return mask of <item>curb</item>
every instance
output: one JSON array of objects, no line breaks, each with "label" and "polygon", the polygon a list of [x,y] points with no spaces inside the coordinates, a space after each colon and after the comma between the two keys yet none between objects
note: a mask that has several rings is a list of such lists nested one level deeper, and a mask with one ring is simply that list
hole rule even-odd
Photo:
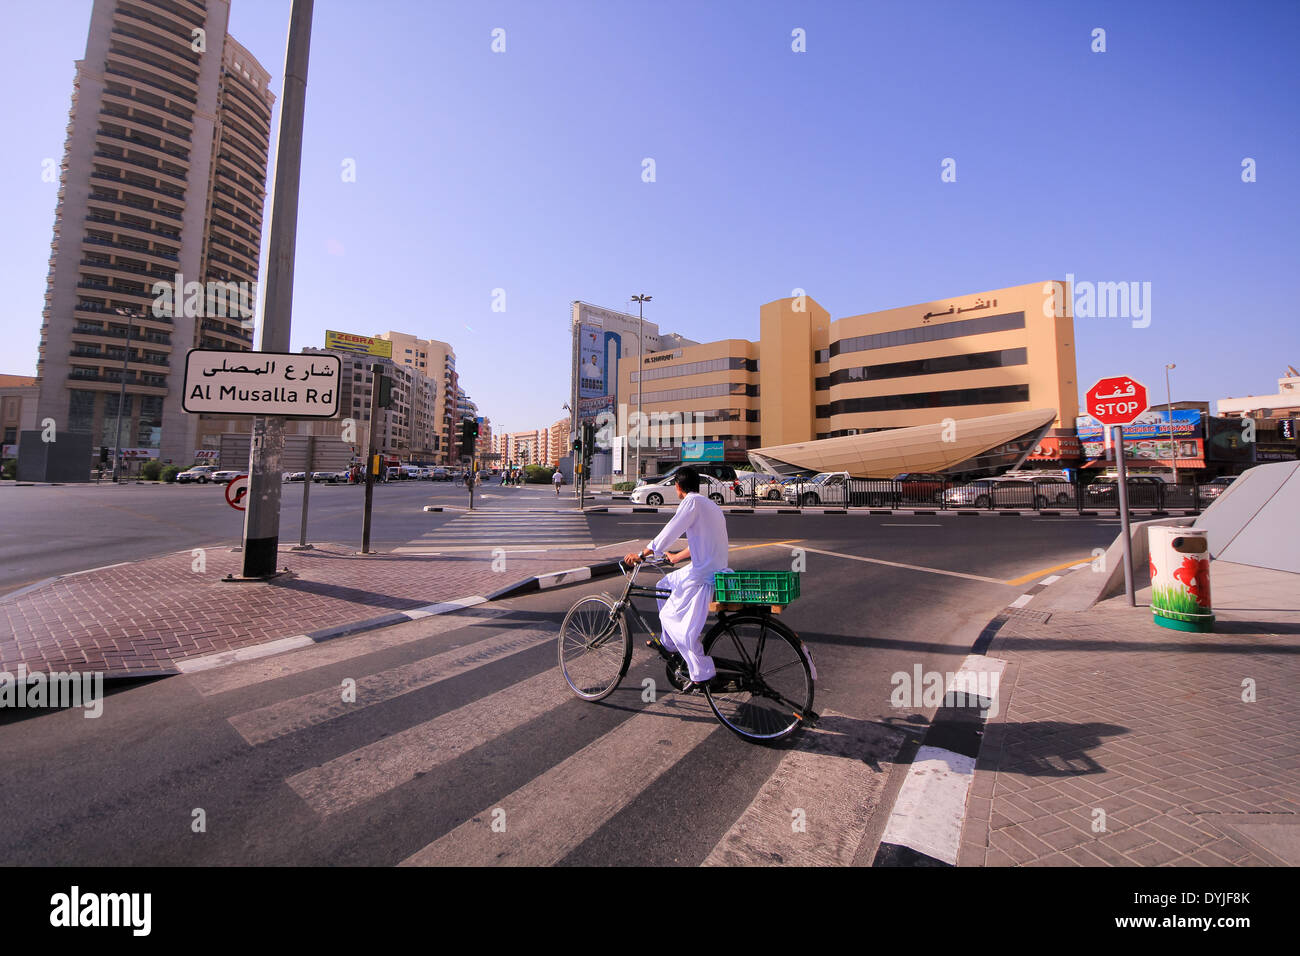
[{"label": "curb", "polygon": [[[252,646],[184,660],[176,663],[175,670],[159,670],[155,676],[195,673],[267,656],[325,641],[463,609],[484,603],[489,599],[479,596],[470,596],[388,614],[358,622],[335,626]],[[149,676],[138,671],[114,677],[130,677]]]},{"label": "curb", "polygon": [[[1041,579],[1004,608],[985,625],[962,664],[945,689],[944,702],[935,715],[907,771],[907,775],[891,809],[872,867],[956,867],[965,820],[966,810],[986,723],[999,712],[996,686],[988,697],[972,692],[971,688],[988,688],[1001,678],[1007,663],[987,656],[987,651],[997,633],[1012,616],[1043,613],[1023,610],[1035,595],[1064,577],[1053,573]],[[1071,566],[1071,572],[1090,567],[1089,561]]]},{"label": "curb", "polygon": [[591,565],[531,577],[505,587],[489,595],[485,600],[492,601],[532,593],[547,589],[576,583],[619,573],[620,561],[616,559]]}]

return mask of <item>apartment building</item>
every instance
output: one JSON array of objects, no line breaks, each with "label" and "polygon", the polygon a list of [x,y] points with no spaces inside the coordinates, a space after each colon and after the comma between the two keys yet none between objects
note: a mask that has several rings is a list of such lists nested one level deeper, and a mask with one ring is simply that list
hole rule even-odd
[{"label": "apartment building", "polygon": [[[227,31],[230,0],[94,0],[84,58],[77,62],[60,178],[38,360],[38,419],[54,418],[77,457],[32,456],[25,478],[85,480],[100,447],[116,445],[120,390],[125,377],[122,443],[177,462],[192,461],[199,421],[180,407],[185,355],[190,348],[252,349],[252,310],[262,232],[272,104],[269,73]],[[203,30],[204,46],[198,50],[195,30]]]},{"label": "apartment building", "polygon": [[431,381],[436,394],[431,425],[438,440],[432,443],[436,450],[434,459],[437,464],[453,464],[457,459],[454,451],[449,455],[448,449],[456,449],[458,441],[458,423],[460,419],[456,399],[459,387],[455,353],[451,345],[443,341],[420,338],[414,335],[390,330],[375,336],[392,342],[392,363],[417,371]]},{"label": "apartment building", "polygon": [[560,460],[564,457],[571,454],[571,421],[567,418],[562,418],[553,423],[548,430],[548,459],[546,463],[552,466],[558,467]]}]

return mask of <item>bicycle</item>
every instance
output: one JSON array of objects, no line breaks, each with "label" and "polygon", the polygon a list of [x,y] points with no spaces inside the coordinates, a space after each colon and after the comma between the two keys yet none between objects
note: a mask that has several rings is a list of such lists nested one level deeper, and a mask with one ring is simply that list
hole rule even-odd
[{"label": "bicycle", "polygon": [[[770,743],[784,738],[820,716],[812,710],[816,672],[810,653],[793,630],[773,617],[780,606],[715,601],[709,605],[718,618],[701,639],[704,654],[713,658],[717,674],[702,690],[717,720],[742,739]],[[620,598],[605,594],[585,596],[573,605],[562,622],[558,642],[559,667],[571,691],[582,700],[599,701],[614,692],[630,667],[632,647],[629,613],[653,639],[646,642],[665,661],[668,683],[680,692],[690,678],[682,655],[666,650],[632,599],[636,597],[668,597],[670,590],[635,583],[642,566],[662,572],[667,561],[647,559],[629,569],[619,562],[627,583]]]}]

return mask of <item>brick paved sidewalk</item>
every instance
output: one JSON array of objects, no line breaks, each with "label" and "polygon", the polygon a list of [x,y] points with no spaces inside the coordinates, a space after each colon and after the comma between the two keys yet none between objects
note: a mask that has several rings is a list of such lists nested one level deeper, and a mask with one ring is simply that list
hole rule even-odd
[{"label": "brick paved sidewalk", "polygon": [[98,670],[111,677],[176,672],[176,661],[236,649],[462,597],[487,594],[529,576],[578,567],[624,552],[617,548],[556,551],[550,554],[507,555],[505,570],[494,570],[490,550],[454,555],[361,555],[343,546],[325,545],[308,552],[280,548],[279,564],[290,572],[266,583],[224,583],[223,576],[240,573],[242,555],[226,549],[207,549],[204,570],[197,572],[191,551],[63,577],[0,603],[0,670],[14,673],[21,662],[31,672]]},{"label": "brick paved sidewalk", "polygon": [[[1082,612],[1052,612],[1044,623],[1028,615],[1007,622],[989,647],[988,656],[1008,661],[999,696],[1001,713],[988,722],[967,807],[958,865],[1300,865],[1300,741],[1294,691],[1300,680],[1300,576],[1215,562],[1212,569],[1218,627],[1210,634],[1181,633],[1154,625],[1148,605],[1130,608],[1121,596]],[[1256,701],[1243,702],[1243,681],[1254,681]],[[1104,813],[1105,832],[1093,832],[1100,813]]]}]

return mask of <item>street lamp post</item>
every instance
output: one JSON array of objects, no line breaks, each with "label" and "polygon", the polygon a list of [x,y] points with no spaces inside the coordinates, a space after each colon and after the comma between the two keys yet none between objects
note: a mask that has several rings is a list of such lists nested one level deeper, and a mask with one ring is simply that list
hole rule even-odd
[{"label": "street lamp post", "polygon": [[129,310],[121,307],[114,309],[115,313],[126,318],[127,332],[124,353],[117,413],[116,432],[113,461],[114,461],[114,484],[120,480],[121,463],[120,459],[121,451],[120,443],[128,370],[129,354],[131,343],[132,324],[131,320],[133,313]]},{"label": "street lamp post", "polygon": [[640,449],[642,442],[642,430],[644,426],[644,416],[642,402],[642,393],[644,334],[644,325],[643,308],[645,303],[651,301],[652,295],[638,294],[631,298],[638,303],[639,311],[637,390],[637,436],[635,466],[634,481],[638,481],[641,477],[640,460]]},{"label": "street lamp post", "polygon": [[1169,371],[1177,367],[1174,363],[1167,363],[1165,369],[1167,392],[1167,402],[1168,430],[1171,441],[1171,460],[1173,468],[1175,487],[1179,481],[1177,460],[1178,452],[1172,422],[1172,406]]}]

